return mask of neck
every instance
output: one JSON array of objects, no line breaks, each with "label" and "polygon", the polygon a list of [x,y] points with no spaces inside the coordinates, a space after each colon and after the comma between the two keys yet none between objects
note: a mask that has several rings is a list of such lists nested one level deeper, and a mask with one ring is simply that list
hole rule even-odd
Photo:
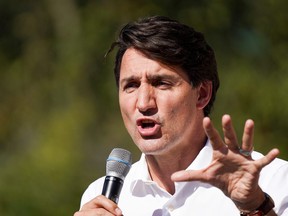
[{"label": "neck", "polygon": [[146,159],[150,175],[153,181],[157,182],[157,184],[171,194],[175,194],[175,183],[171,180],[171,176],[174,172],[187,169],[187,168],[194,160],[197,156],[200,151],[205,145],[206,138],[203,138],[201,144],[197,145],[190,145],[182,150],[174,149],[170,151],[171,152],[166,154],[152,155],[146,155]]}]

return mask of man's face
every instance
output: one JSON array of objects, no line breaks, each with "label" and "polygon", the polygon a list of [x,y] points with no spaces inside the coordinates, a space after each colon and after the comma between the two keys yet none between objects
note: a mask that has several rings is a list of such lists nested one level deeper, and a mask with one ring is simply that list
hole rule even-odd
[{"label": "man's face", "polygon": [[142,152],[155,155],[168,153],[176,149],[189,145],[193,145],[193,139],[197,140],[197,136],[203,135],[202,121],[203,117],[203,112],[199,100],[199,91],[200,87],[193,88],[186,74],[179,69],[168,67],[156,61],[149,59],[138,51],[130,48],[125,53],[123,57],[120,71],[119,90],[119,100],[122,117],[125,125],[130,135],[135,143]]}]

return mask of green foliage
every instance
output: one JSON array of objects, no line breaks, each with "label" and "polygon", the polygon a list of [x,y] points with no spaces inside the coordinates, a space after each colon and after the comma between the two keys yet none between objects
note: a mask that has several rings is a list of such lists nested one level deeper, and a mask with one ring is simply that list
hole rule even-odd
[{"label": "green foliage", "polygon": [[106,59],[103,57],[118,31],[124,23],[145,16],[157,14],[166,15],[180,20],[203,32],[216,52],[221,83],[213,114],[214,123],[220,128],[221,116],[225,113],[231,114],[240,140],[244,121],[248,118],[254,119],[256,124],[255,135],[255,149],[265,153],[275,146],[282,151],[281,157],[288,160],[286,132],[288,128],[287,120],[288,114],[286,95],[288,88],[287,38],[288,32],[286,27],[288,16],[285,10],[288,4],[284,1],[262,0],[260,5],[257,1],[230,1],[226,0],[212,1],[199,1],[157,0],[149,2],[138,0],[115,1],[111,0],[77,0],[2,1],[0,3],[0,173],[0,215],[14,216],[19,215],[72,215],[79,207],[81,195],[90,182],[105,174],[105,160],[111,149],[117,146],[132,149],[134,161],[139,157],[140,153],[132,143],[123,126],[118,107],[117,92],[113,75],[113,54]]}]

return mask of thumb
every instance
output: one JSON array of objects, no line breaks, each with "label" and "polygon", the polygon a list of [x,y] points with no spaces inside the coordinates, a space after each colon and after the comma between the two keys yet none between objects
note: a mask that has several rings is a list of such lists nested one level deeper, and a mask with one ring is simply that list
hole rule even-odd
[{"label": "thumb", "polygon": [[181,170],[183,171],[179,171],[172,174],[171,179],[171,180],[175,182],[192,181],[199,181],[203,180],[202,175],[203,175],[201,170]]}]

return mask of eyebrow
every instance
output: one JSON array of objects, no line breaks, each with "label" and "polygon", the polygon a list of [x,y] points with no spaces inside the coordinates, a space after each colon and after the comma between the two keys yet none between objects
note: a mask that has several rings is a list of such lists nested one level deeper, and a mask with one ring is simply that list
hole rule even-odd
[{"label": "eyebrow", "polygon": [[[148,75],[148,81],[152,81],[157,80],[166,79],[178,81],[181,78],[174,75],[166,74],[151,74],[153,75]],[[126,77],[128,78],[124,78],[120,81],[120,85],[124,85],[122,84],[132,81],[138,80],[141,79],[137,76],[131,75],[133,76]]]},{"label": "eyebrow", "polygon": [[140,77],[136,76],[133,75],[126,78],[122,78],[124,79],[120,80],[120,86],[122,86],[122,85],[131,81],[139,80],[139,78]]},{"label": "eyebrow", "polygon": [[150,81],[152,80],[156,80],[167,79],[176,81],[179,80],[180,77],[175,76],[175,75],[166,74],[162,74],[158,75],[160,74],[156,74],[154,75],[148,76],[148,80]]}]

